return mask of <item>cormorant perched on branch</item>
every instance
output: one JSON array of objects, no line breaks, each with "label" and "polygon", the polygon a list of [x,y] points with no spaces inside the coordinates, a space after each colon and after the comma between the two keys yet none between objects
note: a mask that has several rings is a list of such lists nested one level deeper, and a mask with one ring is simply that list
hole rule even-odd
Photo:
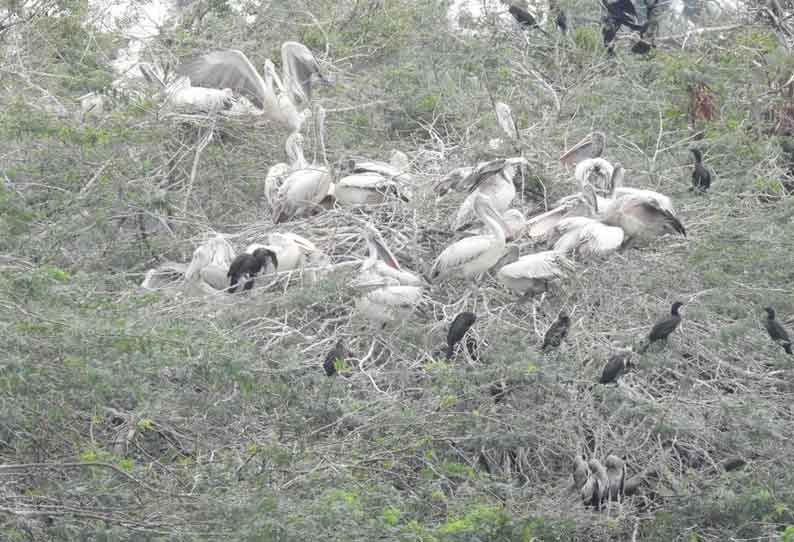
[{"label": "cormorant perched on branch", "polygon": [[694,157],[695,161],[694,168],[692,175],[692,185],[693,189],[699,190],[704,192],[709,189],[711,182],[711,175],[707,168],[703,165],[702,158],[702,153],[700,149],[694,148],[690,150]]},{"label": "cormorant perched on branch", "polygon": [[642,353],[646,351],[650,344],[659,340],[666,340],[669,335],[678,327],[681,321],[681,316],[679,315],[678,310],[684,303],[677,301],[672,304],[670,316],[664,318],[655,323],[650,332],[647,339],[647,343],[641,349],[639,352]]},{"label": "cormorant perched on branch", "polygon": [[541,350],[545,350],[549,347],[559,347],[568,332],[570,324],[570,318],[564,313],[560,313],[558,318],[550,327],[546,332]]},{"label": "cormorant perched on branch", "polygon": [[564,34],[568,32],[568,25],[567,16],[565,10],[559,9],[555,19],[555,23],[560,32]]},{"label": "cormorant perched on branch", "polygon": [[599,381],[600,384],[616,383],[618,378],[629,368],[633,365],[630,360],[631,352],[626,351],[614,354],[610,357],[607,364],[604,368]]},{"label": "cormorant perched on branch", "polygon": [[267,263],[269,258],[276,270],[278,265],[276,254],[272,251],[264,248],[258,248],[252,254],[244,253],[235,257],[230,266],[227,275],[230,281],[229,293],[235,292],[239,280],[244,276],[248,276],[243,289],[250,290],[253,286],[255,277]]},{"label": "cormorant perched on branch", "polygon": [[606,13],[602,21],[602,34],[605,46],[611,51],[611,45],[622,25],[632,30],[640,32],[641,37],[648,28],[649,23],[637,24],[638,18],[636,10],[631,0],[619,0],[611,3],[606,0],[601,0],[602,6],[606,9]]},{"label": "cormorant perched on branch", "polygon": [[772,339],[783,347],[787,354],[792,354],[792,345],[788,333],[776,318],[774,309],[770,307],[766,307],[767,318],[764,321],[764,325],[769,335]]},{"label": "cormorant perched on branch", "polygon": [[451,359],[454,351],[454,346],[464,337],[466,333],[476,320],[476,315],[471,312],[460,312],[455,318],[450,326],[447,336],[447,342],[448,348],[446,356],[447,360]]},{"label": "cormorant perched on branch", "polygon": [[539,26],[534,16],[525,9],[519,6],[511,4],[503,0],[503,3],[508,3],[508,11],[519,24],[522,28],[526,30],[535,28],[545,34],[547,33],[541,28]]}]

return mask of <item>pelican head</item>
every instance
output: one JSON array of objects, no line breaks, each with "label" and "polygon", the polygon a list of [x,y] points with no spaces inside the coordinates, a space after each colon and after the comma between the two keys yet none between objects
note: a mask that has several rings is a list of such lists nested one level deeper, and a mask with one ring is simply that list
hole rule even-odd
[{"label": "pelican head", "polygon": [[395,269],[400,269],[399,263],[383,240],[379,232],[372,223],[366,222],[364,229],[364,233],[369,249],[369,257],[373,260],[381,260],[389,266]]},{"label": "pelican head", "polygon": [[624,186],[624,181],[625,171],[621,163],[617,162],[614,166],[612,176],[610,182],[610,193],[613,192],[617,188]]},{"label": "pelican head", "polygon": [[303,150],[304,139],[303,135],[298,132],[293,132],[287,139],[285,145],[285,149],[288,157],[291,164],[297,164],[301,165],[305,164],[305,160]]}]

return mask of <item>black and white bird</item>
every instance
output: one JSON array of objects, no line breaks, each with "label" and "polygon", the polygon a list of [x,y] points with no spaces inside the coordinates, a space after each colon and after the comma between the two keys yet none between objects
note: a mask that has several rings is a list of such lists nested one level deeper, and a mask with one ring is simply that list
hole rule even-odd
[{"label": "black and white bird", "polygon": [[240,279],[245,278],[243,290],[251,290],[254,284],[254,278],[262,269],[267,267],[267,262],[270,261],[274,271],[277,270],[278,262],[276,254],[271,250],[264,248],[258,248],[251,254],[247,253],[243,253],[235,257],[230,266],[227,274],[230,286],[227,291],[233,294],[236,290]]}]

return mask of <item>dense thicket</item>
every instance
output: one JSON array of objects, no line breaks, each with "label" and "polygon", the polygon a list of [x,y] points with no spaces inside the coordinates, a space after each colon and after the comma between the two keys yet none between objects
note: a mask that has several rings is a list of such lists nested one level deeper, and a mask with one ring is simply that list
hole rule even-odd
[{"label": "dense thicket", "polygon": [[[452,237],[445,233],[461,197],[433,198],[431,184],[454,167],[521,152],[533,167],[521,208],[529,214],[578,189],[569,172],[556,161],[562,150],[595,128],[608,133],[607,157],[627,168],[627,183],[671,195],[688,234],[577,267],[577,274],[535,308],[488,281],[477,309],[478,361],[461,351],[445,361],[446,327],[462,309],[463,283],[434,285],[421,312],[395,329],[375,333],[354,316],[350,265],[315,283],[297,276],[268,283],[259,277],[253,296],[204,297],[187,291],[147,292],[138,288],[146,270],[168,260],[186,262],[207,231],[230,233],[238,251],[275,229],[261,194],[267,167],[284,159],[284,129],[258,120],[190,118],[165,112],[157,89],[137,78],[113,92],[113,65],[129,42],[130,20],[111,27],[84,0],[44,1],[0,7],[0,531],[2,540],[517,540],[794,540],[793,361],[763,329],[764,307],[772,305],[784,324],[794,311],[791,190],[794,185],[794,69],[786,2],[758,3],[736,15],[685,3],[692,29],[665,12],[649,56],[630,54],[634,36],[621,33],[612,58],[603,49],[598,8],[593,2],[561,1],[571,27],[567,36],[555,31],[553,17],[541,20],[547,34],[517,28],[507,17],[462,17],[451,28],[445,4],[418,0],[246,2],[233,6],[222,0],[190,2],[144,47],[140,58],[172,70],[181,57],[220,47],[240,48],[259,66],[291,38],[313,49],[334,82],[315,96],[328,109],[327,138],[331,163],[355,155],[386,159],[393,148],[407,152],[417,181],[413,201],[386,204],[371,214],[403,266],[422,273]],[[624,456],[637,493],[608,512],[593,512],[568,492],[575,454]],[[361,211],[338,210],[283,225],[313,240],[339,264],[365,257]],[[634,346],[675,299],[684,301],[683,322],[664,347],[651,346],[617,387],[596,385],[607,359],[619,347]],[[492,101],[509,102],[522,137],[518,150],[488,147],[499,134]],[[713,175],[708,195],[691,191],[691,146],[700,148]],[[544,333],[564,308],[572,325],[560,348],[539,351]],[[336,361],[337,376],[326,378],[322,360],[341,338],[351,354]],[[104,104],[84,112],[80,98],[91,91],[106,97]],[[198,155],[199,142],[211,130],[212,138]]]}]

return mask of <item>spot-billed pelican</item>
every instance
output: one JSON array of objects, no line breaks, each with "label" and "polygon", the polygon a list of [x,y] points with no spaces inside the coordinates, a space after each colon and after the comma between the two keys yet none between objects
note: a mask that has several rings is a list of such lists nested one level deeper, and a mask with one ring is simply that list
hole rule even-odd
[{"label": "spot-billed pelican", "polygon": [[602,158],[591,158],[580,161],[576,166],[575,171],[575,177],[581,188],[588,183],[598,189],[602,194],[607,195],[611,193],[611,182],[614,171],[614,166],[608,161]]},{"label": "spot-billed pelican", "polygon": [[334,184],[333,194],[336,201],[342,205],[354,206],[369,205],[375,205],[383,203],[388,195],[400,196],[404,200],[409,200],[401,193],[398,184],[375,172],[369,172],[347,175]]},{"label": "spot-billed pelican", "polygon": [[290,219],[300,213],[318,206],[328,194],[331,184],[331,173],[327,163],[324,139],[324,130],[325,110],[319,105],[315,114],[316,131],[323,163],[319,165],[315,163],[294,171],[285,179],[278,191],[273,211],[274,222],[279,223]]},{"label": "spot-billed pelican", "polygon": [[451,190],[462,190],[464,180],[468,178],[474,170],[474,166],[464,166],[453,169],[440,179],[433,184],[433,191],[440,196],[444,196]]},{"label": "spot-billed pelican", "polygon": [[548,291],[549,282],[564,277],[575,270],[574,264],[562,253],[555,251],[545,251],[523,256],[516,261],[500,268],[496,274],[496,279],[509,290],[530,297]]},{"label": "spot-billed pelican", "polygon": [[625,237],[624,246],[637,239],[652,236],[661,235],[668,232],[678,233],[686,237],[686,230],[677,217],[669,210],[661,206],[657,200],[640,195],[628,194],[616,198],[606,209],[603,222],[608,225],[620,227],[624,232]]},{"label": "spot-billed pelican", "polygon": [[671,199],[667,196],[658,192],[650,190],[624,186],[625,170],[620,163],[616,163],[614,169],[610,185],[612,193],[612,201],[623,196],[637,196],[654,202],[663,209],[671,213],[676,214]]},{"label": "spot-billed pelican", "polygon": [[553,233],[554,229],[563,219],[571,217],[583,217],[594,216],[596,209],[593,204],[592,198],[588,197],[584,192],[581,192],[564,198],[558,202],[555,208],[527,220],[523,230],[531,239],[536,240],[546,239]]},{"label": "spot-billed pelican", "polygon": [[284,179],[294,170],[305,168],[307,165],[303,152],[304,137],[298,132],[294,132],[286,139],[285,148],[288,159],[288,163],[281,162],[270,167],[266,175],[265,182],[265,196],[271,208],[274,206],[277,198],[278,191]]},{"label": "spot-billed pelican", "polygon": [[311,255],[315,254],[320,252],[316,245],[303,237],[296,234],[287,232],[283,233],[278,233],[274,232],[269,234],[266,239],[266,244],[253,243],[246,248],[245,253],[252,254],[258,249],[266,249],[275,253],[278,264],[278,271],[290,271],[304,266]]},{"label": "spot-billed pelican", "polygon": [[517,157],[508,159],[499,159],[481,164],[465,179],[461,183],[469,188],[470,194],[464,201],[458,211],[452,225],[453,230],[460,230],[473,222],[477,215],[474,208],[474,200],[477,195],[487,196],[492,207],[497,213],[503,213],[508,209],[516,194],[515,182],[517,177],[524,174],[529,165],[525,157]]},{"label": "spot-billed pelican", "polygon": [[562,155],[559,160],[562,164],[574,165],[583,160],[589,158],[596,158],[601,156],[605,148],[606,141],[606,137],[604,133],[599,131],[594,131],[576,144]]},{"label": "spot-billed pelican", "polygon": [[502,102],[495,102],[494,106],[495,112],[499,126],[511,140],[516,141],[519,139],[519,134],[510,106]]},{"label": "spot-billed pelican", "polygon": [[430,280],[444,279],[453,276],[471,279],[485,272],[497,263],[504,253],[506,241],[505,231],[506,227],[500,216],[493,207],[490,198],[480,193],[473,193],[473,207],[478,216],[486,225],[489,233],[465,238],[458,241],[447,247],[436,259],[429,273]]},{"label": "spot-billed pelican", "polygon": [[362,265],[360,274],[353,286],[363,291],[356,304],[356,310],[372,323],[383,324],[406,317],[423,298],[422,279],[410,272],[403,270],[373,225],[367,224],[364,231],[369,251],[369,256]]},{"label": "spot-billed pelican", "polygon": [[[200,56],[181,65],[178,69],[179,73],[188,76],[192,85],[196,87],[207,87],[219,89],[230,89],[245,96],[265,115],[270,119],[286,126],[292,131],[299,131],[305,116],[297,111],[310,99],[312,76],[317,75],[321,80],[325,80],[318,63],[310,50],[300,43],[288,41],[283,44],[281,50],[283,80],[279,78],[271,61],[266,61],[264,70],[265,78],[262,77],[243,52],[230,49],[214,51]],[[272,82],[283,91],[278,96]]]},{"label": "spot-billed pelican", "polygon": [[224,239],[222,235],[218,234],[200,246],[194,251],[192,259],[185,272],[185,279],[190,282],[203,282],[217,290],[224,290],[227,286],[227,273],[235,254],[231,245]]}]

